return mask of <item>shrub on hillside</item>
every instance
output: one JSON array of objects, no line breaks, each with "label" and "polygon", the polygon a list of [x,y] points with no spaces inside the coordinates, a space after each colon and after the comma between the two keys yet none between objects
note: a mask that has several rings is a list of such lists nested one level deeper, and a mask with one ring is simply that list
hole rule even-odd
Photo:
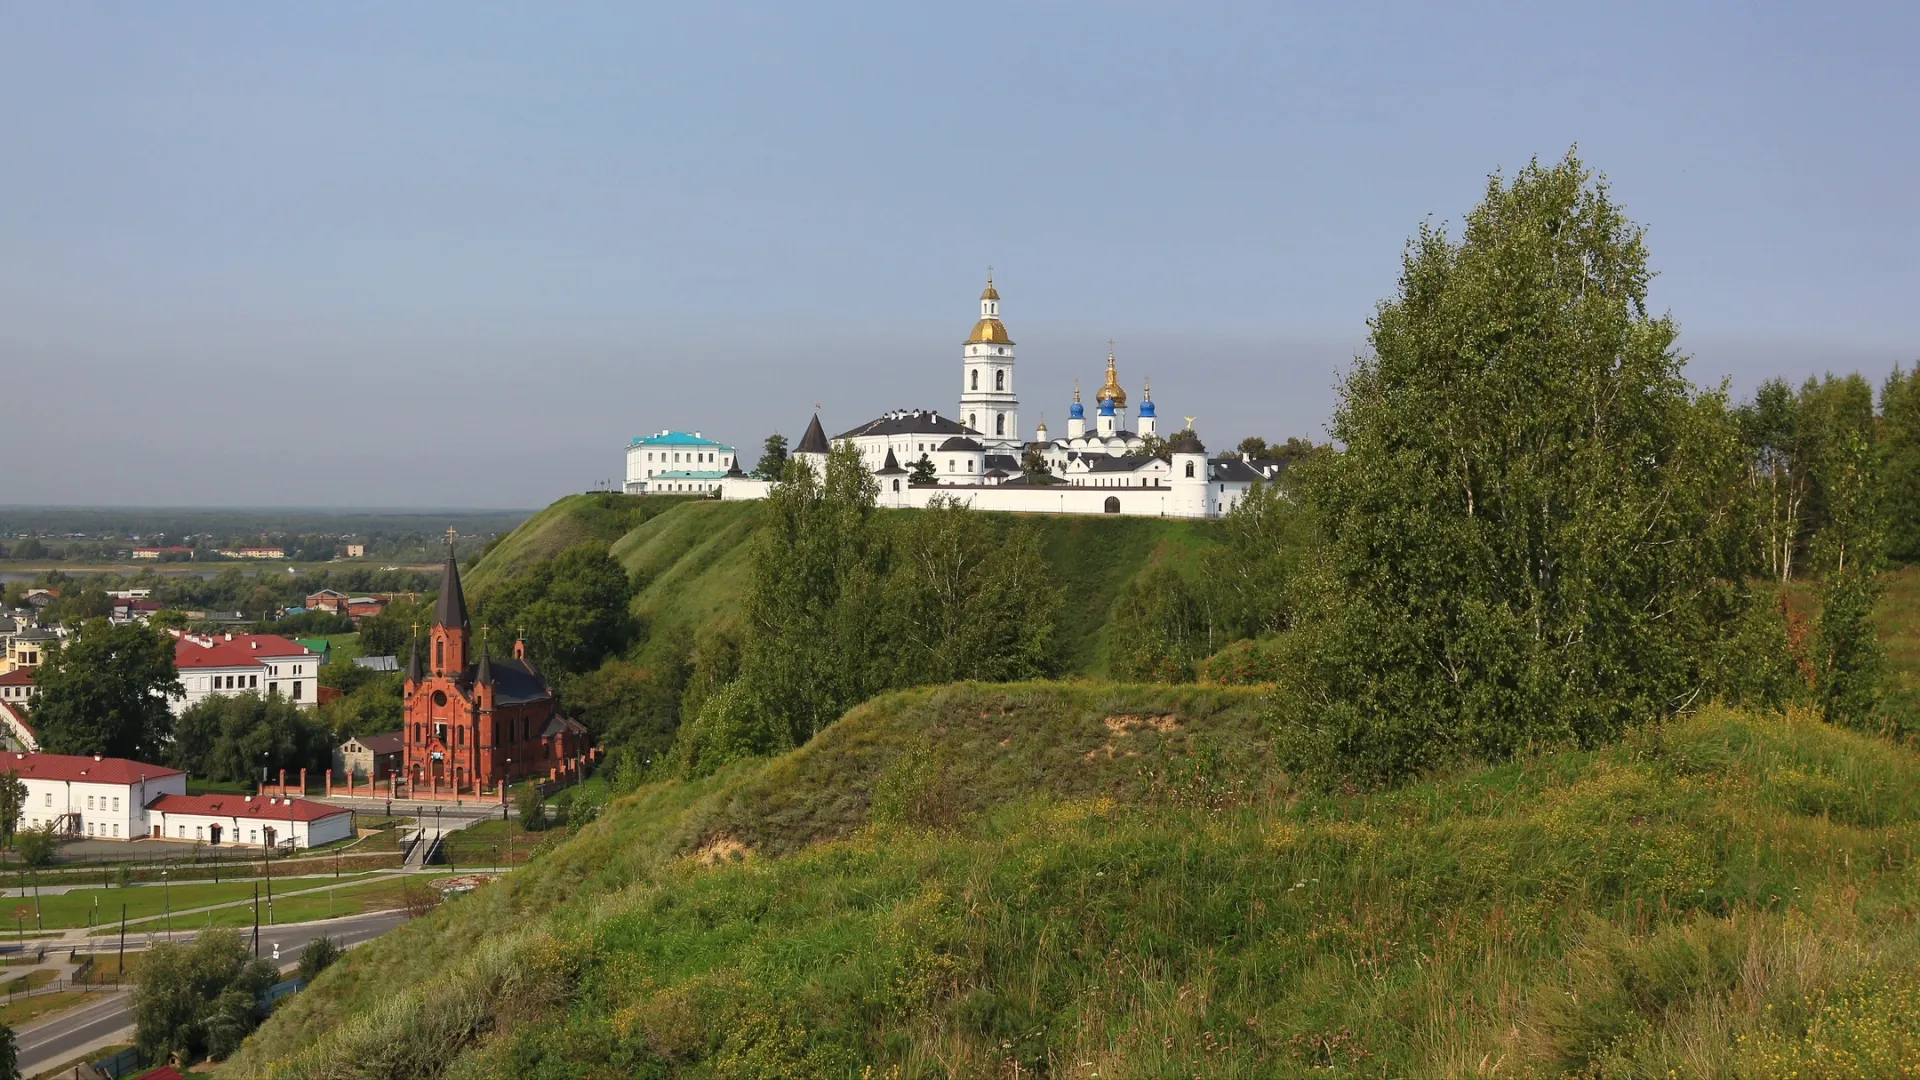
[{"label": "shrub on hillside", "polygon": [[745,680],[735,680],[709,698],[698,716],[682,726],[672,752],[675,772],[684,777],[705,776],[734,761],[781,752],[793,746],[791,729],[787,722],[755,695]]},{"label": "shrub on hillside", "polygon": [[1273,639],[1264,639],[1244,639],[1233,642],[1207,658],[1202,665],[1201,681],[1223,685],[1252,685],[1278,682],[1283,670],[1281,653]]}]

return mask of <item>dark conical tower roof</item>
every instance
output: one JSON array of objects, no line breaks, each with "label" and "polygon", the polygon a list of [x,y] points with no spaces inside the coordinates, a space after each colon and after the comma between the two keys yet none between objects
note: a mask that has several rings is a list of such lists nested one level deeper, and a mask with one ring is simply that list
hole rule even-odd
[{"label": "dark conical tower roof", "polygon": [[440,590],[435,604],[434,625],[466,629],[469,623],[468,614],[452,544],[450,537]]},{"label": "dark conical tower roof", "polygon": [[794,453],[808,453],[827,454],[832,451],[816,413],[811,419],[809,425],[795,449]]},{"label": "dark conical tower roof", "polygon": [[476,684],[490,684],[494,681],[489,660],[486,636],[483,631],[480,653],[475,678]]},{"label": "dark conical tower roof", "polygon": [[417,631],[411,643],[410,655],[407,673],[407,678],[411,681],[417,683],[422,680],[422,671],[419,653]]}]

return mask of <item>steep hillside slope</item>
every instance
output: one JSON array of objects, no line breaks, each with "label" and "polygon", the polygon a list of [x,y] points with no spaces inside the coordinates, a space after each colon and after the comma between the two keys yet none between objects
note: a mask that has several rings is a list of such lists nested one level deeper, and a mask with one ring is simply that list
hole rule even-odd
[{"label": "steep hillside slope", "polygon": [[1266,754],[1278,723],[1251,692],[1093,685],[958,686],[893,694],[859,707],[805,748],[701,782],[647,785],[528,867],[355,953],[279,1010],[224,1074],[285,1077],[860,1076],[1158,1076],[1891,1075],[1920,1058],[1920,889],[1911,855],[1920,824],[1920,756],[1809,721],[1715,710],[1601,753],[1569,752],[1446,776],[1387,793],[1311,798],[1292,791]]},{"label": "steep hillside slope", "polygon": [[699,497],[666,495],[632,496],[614,493],[587,493],[564,497],[538,512],[491,546],[473,566],[463,572],[463,583],[469,591],[484,591],[493,581],[583,542],[612,544],[648,520]]},{"label": "steep hillside slope", "polygon": [[[761,504],[671,496],[578,495],[566,497],[532,517],[488,552],[467,574],[468,592],[481,596],[494,581],[577,543],[604,542],[640,585],[633,607],[649,634],[628,659],[644,666],[688,647],[696,630],[707,621],[738,619],[749,583],[751,539],[758,525]],[[1186,564],[1217,540],[1218,523],[1165,519],[1055,515],[1007,515],[1007,519],[1038,532],[1046,559],[1067,596],[1059,627],[1064,672],[1098,676],[1106,673],[1109,645],[1107,626],[1113,601],[1126,582],[1157,558]]]}]

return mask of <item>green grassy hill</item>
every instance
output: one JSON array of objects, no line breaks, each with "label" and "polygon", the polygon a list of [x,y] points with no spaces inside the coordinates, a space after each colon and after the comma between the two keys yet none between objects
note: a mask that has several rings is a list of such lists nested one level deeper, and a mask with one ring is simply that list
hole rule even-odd
[{"label": "green grassy hill", "polygon": [[1919,754],[1806,720],[1712,711],[1602,752],[1568,752],[1438,777],[1393,792],[1322,797],[1296,793],[1267,757],[1271,719],[1254,691],[1044,683],[911,690],[867,702],[802,749],[702,781],[647,785],[524,869],[356,952],[278,1010],[223,1074],[248,1077],[1373,1076],[1910,1076],[1920,1056]]},{"label": "green grassy hill", "polygon": [[[647,628],[647,636],[627,659],[643,665],[686,647],[702,623],[739,617],[749,582],[750,541],[757,526],[760,504],[668,496],[574,495],[550,505],[500,541],[466,573],[468,593],[477,596],[502,577],[578,543],[604,542],[640,585],[633,609]],[[1107,622],[1114,599],[1125,583],[1156,558],[1188,562],[1214,541],[1218,523],[1166,519],[1056,515],[1009,515],[1010,519],[1037,531],[1047,560],[1067,594],[1059,628],[1064,672],[1097,676],[1107,673]]]}]

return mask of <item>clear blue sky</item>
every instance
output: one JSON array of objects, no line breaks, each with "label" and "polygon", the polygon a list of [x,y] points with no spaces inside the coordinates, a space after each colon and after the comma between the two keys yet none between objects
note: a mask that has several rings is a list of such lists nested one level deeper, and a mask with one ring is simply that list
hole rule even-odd
[{"label": "clear blue sky", "polygon": [[1208,443],[1323,432],[1336,381],[1421,220],[1459,220],[1491,173],[1578,147],[1650,234],[1657,303],[1680,319],[1698,383],[1860,368],[1876,380],[1920,351],[1920,5],[1271,5],[974,3],[942,5],[57,4],[0,2],[0,395],[9,466],[0,472],[0,503],[69,503],[533,506],[618,474],[627,437],[672,425],[756,447],[770,429],[797,436],[815,400],[834,431],[894,406],[956,408],[959,352],[987,264],[993,264],[1018,352],[1023,424],[1063,421],[1073,376],[1096,383],[1110,336],[1130,391],[1147,374],[1167,415],[1195,415]]}]

